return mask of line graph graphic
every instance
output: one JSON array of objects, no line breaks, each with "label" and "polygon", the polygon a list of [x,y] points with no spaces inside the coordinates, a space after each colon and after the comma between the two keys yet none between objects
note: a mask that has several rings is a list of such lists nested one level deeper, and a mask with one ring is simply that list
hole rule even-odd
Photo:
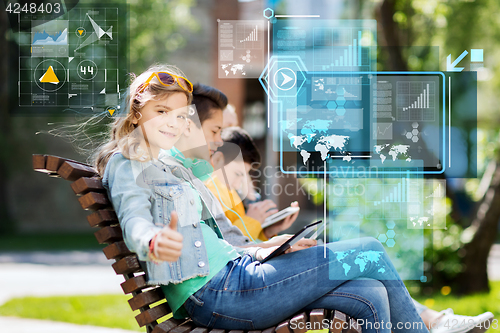
[{"label": "line graph graphic", "polygon": [[399,121],[434,121],[436,112],[435,103],[436,100],[435,95],[435,82],[431,81],[399,81],[397,84],[397,115]]},{"label": "line graph graphic", "polygon": [[29,41],[29,50],[32,57],[45,57],[49,58],[60,57],[65,57],[68,55],[69,39],[68,33],[69,29],[67,20],[56,20],[45,22],[38,20],[32,20],[33,24]]},{"label": "line graph graphic", "polygon": [[56,32],[52,34],[49,33],[44,30],[43,32],[34,32],[33,35],[32,45],[68,45],[67,28],[64,29],[64,30]]},{"label": "line graph graphic", "polygon": [[393,136],[393,124],[391,123],[374,123],[373,126],[373,139],[376,140],[392,140]]}]

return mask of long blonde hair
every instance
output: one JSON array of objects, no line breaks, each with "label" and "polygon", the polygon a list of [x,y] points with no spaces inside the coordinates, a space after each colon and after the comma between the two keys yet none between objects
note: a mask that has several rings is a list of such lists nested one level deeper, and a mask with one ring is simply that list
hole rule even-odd
[{"label": "long blonde hair", "polygon": [[131,159],[144,161],[150,158],[140,147],[140,139],[131,135],[137,125],[133,124],[134,118],[140,118],[140,111],[148,101],[163,99],[177,92],[185,93],[189,104],[192,102],[192,94],[184,90],[176,83],[170,86],[164,86],[155,78],[151,80],[144,91],[139,92],[147,79],[155,72],[166,72],[180,76],[185,77],[181,70],[174,66],[170,65],[154,65],[137,77],[133,76],[133,80],[129,87],[127,96],[124,99],[124,106],[114,122],[110,125],[109,140],[98,148],[92,158],[93,164],[102,177],[106,166],[111,156],[116,152],[121,152],[126,158]]}]

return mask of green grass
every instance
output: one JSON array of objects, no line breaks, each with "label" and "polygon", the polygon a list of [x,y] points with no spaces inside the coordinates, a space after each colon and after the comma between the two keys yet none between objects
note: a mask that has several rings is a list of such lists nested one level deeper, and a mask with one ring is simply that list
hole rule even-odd
[{"label": "green grass", "polygon": [[[100,295],[98,296],[68,296],[46,297],[28,297],[12,299],[0,307],[0,315],[52,320],[72,323],[125,329],[143,332],[146,330],[138,328],[135,318],[139,311],[132,312],[127,302],[130,296],[122,295]],[[415,297],[418,301],[429,306],[436,311],[452,308],[457,314],[468,315],[476,315],[488,311],[493,312],[500,326],[500,281],[495,281],[491,283],[492,289],[490,293],[459,297],[458,296],[437,294],[430,297]]]},{"label": "green grass", "polygon": [[10,316],[58,321],[77,324],[98,326],[115,328],[119,328],[143,332],[146,330],[140,329],[135,319],[138,311],[132,312],[127,302],[130,296],[122,295],[101,295],[97,296],[67,296],[45,297],[27,297],[11,299],[0,307],[0,316]]},{"label": "green grass", "polygon": [[0,238],[0,252],[13,251],[26,251],[43,250],[47,251],[54,250],[99,250],[104,247],[98,243],[93,233],[79,234],[23,234],[1,235]]},{"label": "green grass", "polygon": [[436,294],[430,297],[420,297],[416,296],[415,299],[421,303],[437,311],[440,311],[448,308],[452,308],[456,314],[473,316],[488,311],[492,312],[495,316],[500,329],[500,281],[490,281],[491,292],[487,294],[478,294],[467,296],[461,296]]}]

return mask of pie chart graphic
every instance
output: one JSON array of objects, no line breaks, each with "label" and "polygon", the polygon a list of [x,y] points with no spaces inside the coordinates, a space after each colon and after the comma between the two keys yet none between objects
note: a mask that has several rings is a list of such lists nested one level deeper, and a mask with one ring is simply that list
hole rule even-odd
[{"label": "pie chart graphic", "polygon": [[39,63],[36,67],[34,71],[34,81],[40,89],[46,92],[54,92],[58,90],[63,86],[66,81],[66,69],[59,61],[52,59],[48,59]]}]

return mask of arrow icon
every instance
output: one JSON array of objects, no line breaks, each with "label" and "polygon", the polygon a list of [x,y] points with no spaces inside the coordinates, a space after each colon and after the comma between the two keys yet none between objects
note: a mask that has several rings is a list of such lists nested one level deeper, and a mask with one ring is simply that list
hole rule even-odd
[{"label": "arrow icon", "polygon": [[451,55],[452,54],[448,55],[447,60],[446,67],[447,65],[447,71],[452,72],[459,72],[463,71],[464,68],[462,67],[455,67],[468,53],[468,51],[466,49],[452,64],[451,61]]},{"label": "arrow icon", "polygon": [[283,77],[283,83],[282,81],[281,86],[285,85],[287,83],[289,83],[287,82],[294,80],[289,76],[287,75],[282,72],[281,73]]}]

